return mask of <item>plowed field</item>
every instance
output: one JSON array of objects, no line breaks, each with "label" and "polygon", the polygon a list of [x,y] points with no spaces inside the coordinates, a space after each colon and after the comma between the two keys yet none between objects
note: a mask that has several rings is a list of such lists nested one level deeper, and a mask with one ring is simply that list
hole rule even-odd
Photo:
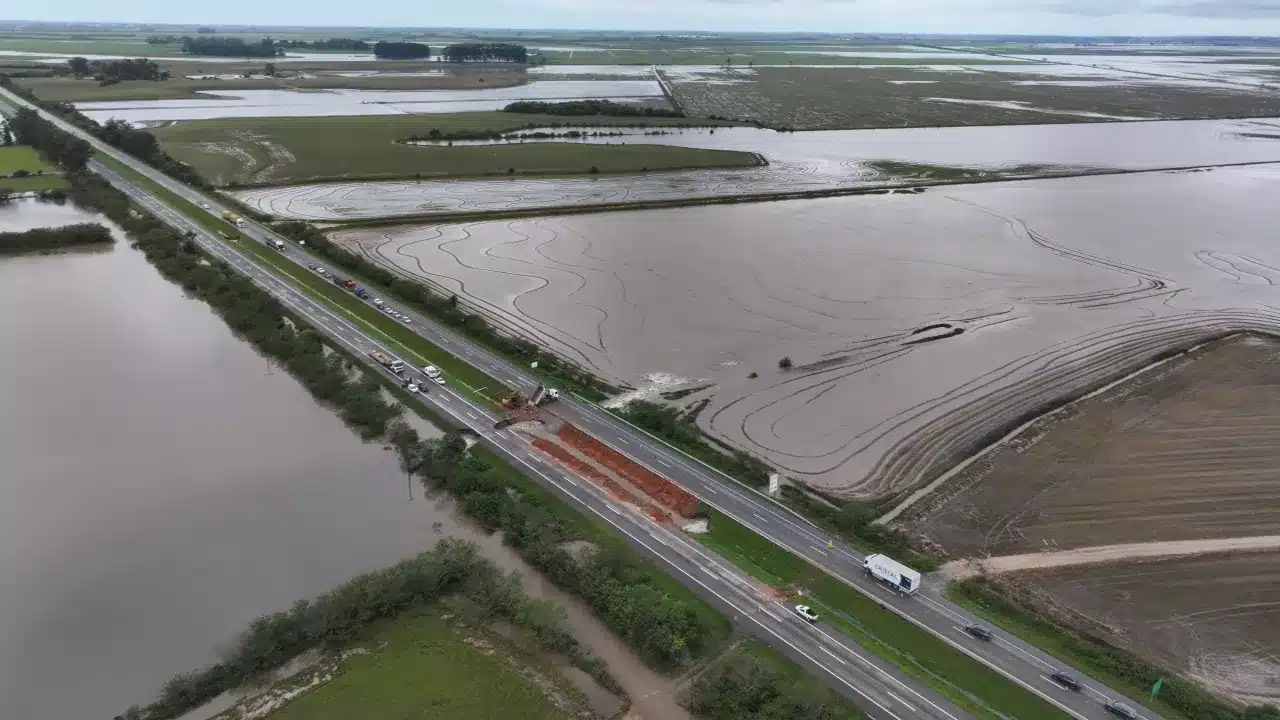
[{"label": "plowed field", "polygon": [[1243,336],[1208,345],[1034,425],[950,483],[953,488],[965,488],[918,524],[918,528],[955,556],[1012,554],[1046,549],[1163,541],[1271,535],[1280,534],[1280,341]]}]

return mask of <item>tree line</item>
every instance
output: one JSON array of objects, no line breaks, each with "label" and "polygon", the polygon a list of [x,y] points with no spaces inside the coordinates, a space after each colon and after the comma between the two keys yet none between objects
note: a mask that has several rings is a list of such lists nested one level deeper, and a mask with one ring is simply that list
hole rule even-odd
[{"label": "tree line", "polygon": [[87,142],[61,131],[41,118],[37,112],[28,108],[19,108],[9,120],[8,125],[18,143],[31,146],[51,162],[72,172],[83,171],[92,153],[92,149]]},{"label": "tree line", "polygon": [[685,114],[678,110],[666,108],[647,107],[638,105],[614,102],[607,100],[577,100],[561,102],[519,101],[508,104],[503,108],[503,112],[526,114],[540,114],[570,116],[652,117],[684,118]]},{"label": "tree line", "polygon": [[480,62],[502,62],[525,63],[528,59],[527,49],[520,45],[504,43],[466,43],[449,45],[441,52],[445,61],[453,63]]},{"label": "tree line", "polygon": [[13,254],[38,251],[49,251],[78,246],[87,246],[113,243],[114,239],[109,229],[99,223],[82,223],[58,227],[37,228],[21,232],[0,232],[0,254]]},{"label": "tree line", "polygon": [[133,707],[115,720],[168,720],[183,715],[220,694],[266,676],[273,669],[311,648],[341,649],[372,624],[412,609],[447,601],[462,605],[470,622],[483,623],[502,619],[524,628],[542,649],[585,659],[587,653],[563,625],[564,611],[549,602],[529,599],[523,592],[517,574],[503,574],[495,565],[481,556],[473,544],[446,537],[431,550],[382,570],[361,575],[312,600],[299,600],[288,610],[262,616],[253,621],[221,661],[200,671],[176,674],[165,683],[158,699],[145,707]]},{"label": "tree line", "polygon": [[[155,136],[146,130],[131,127],[126,121],[113,119],[102,125],[82,114],[71,103],[43,101],[30,91],[15,85],[6,75],[0,75],[0,85],[81,129],[90,133],[107,143],[136,156],[179,181],[198,187],[207,188],[209,184],[192,167],[175,159],[164,152]],[[79,145],[83,146],[84,159],[86,163],[92,151],[88,143],[64,133],[58,133],[61,137],[79,144],[69,149],[73,154],[80,151]],[[36,147],[52,161],[74,171],[83,169],[84,165],[64,162],[38,146]],[[52,129],[52,125],[43,122],[34,111],[26,110],[42,125]]]},{"label": "tree line", "polygon": [[91,76],[103,86],[110,85],[129,80],[160,81],[169,79],[170,75],[167,71],[162,71],[154,61],[144,58],[98,61],[90,61],[83,57],[73,57],[67,61],[69,72],[78,77]]},{"label": "tree line", "polygon": [[539,374],[557,387],[571,389],[593,400],[601,400],[615,389],[532,342],[498,332],[480,315],[466,312],[459,308],[457,297],[437,294],[421,283],[405,279],[358,255],[336,245],[322,233],[304,222],[291,221],[278,224],[275,229],[295,240],[304,241],[311,251],[326,258],[335,265],[387,289],[402,301],[438,321],[462,332],[475,341],[525,367],[536,361]]},{"label": "tree line", "polygon": [[379,59],[425,59],[431,56],[431,48],[426,44],[411,42],[400,42],[378,41],[373,47],[374,55]]},{"label": "tree line", "polygon": [[284,55],[284,50],[278,47],[271,38],[264,38],[256,42],[250,42],[241,38],[231,37],[198,37],[184,36],[182,40],[182,50],[185,54],[205,56],[228,57],[275,57]]},{"label": "tree line", "polygon": [[337,50],[350,51],[368,51],[371,47],[369,43],[363,40],[348,38],[331,38],[323,40],[308,41],[302,40],[276,40],[277,47],[296,49],[308,49],[324,51],[333,51]]}]

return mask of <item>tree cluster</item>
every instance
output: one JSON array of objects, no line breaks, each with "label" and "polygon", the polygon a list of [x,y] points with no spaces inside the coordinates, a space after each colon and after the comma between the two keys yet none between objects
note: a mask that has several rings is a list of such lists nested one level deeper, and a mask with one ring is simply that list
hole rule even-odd
[{"label": "tree cluster", "polygon": [[326,51],[368,51],[371,47],[369,43],[363,40],[348,38],[331,38],[323,40],[308,41],[302,40],[277,40],[276,45],[283,48],[298,49],[308,49]]},{"label": "tree cluster", "polygon": [[284,222],[275,227],[278,231],[296,240],[303,240],[311,251],[326,258],[333,264],[385,288],[405,303],[443,323],[464,333],[477,342],[525,367],[536,361],[538,373],[553,385],[574,390],[594,400],[603,399],[613,388],[533,343],[497,332],[482,316],[459,309],[457,299],[435,293],[423,284],[405,279],[366,259],[334,244],[321,232],[302,222]]},{"label": "tree cluster", "polygon": [[92,151],[88,143],[60,130],[42,119],[37,112],[28,108],[19,108],[7,123],[18,143],[32,146],[51,162],[61,166],[68,171],[79,171],[85,168]]},{"label": "tree cluster", "polygon": [[180,36],[170,34],[170,35],[151,35],[146,38],[147,44],[156,45],[175,44],[183,40]]},{"label": "tree cluster", "polygon": [[379,59],[425,59],[431,56],[431,48],[427,45],[422,43],[406,42],[397,42],[379,41],[374,44],[373,49],[374,55]]},{"label": "tree cluster", "polygon": [[73,57],[67,62],[70,72],[78,77],[92,76],[103,86],[130,80],[159,81],[168,79],[170,75],[167,71],[161,71],[158,65],[153,61],[143,58],[102,61],[90,61],[82,57]]},{"label": "tree cluster", "polygon": [[1148,689],[1163,677],[1159,699],[1173,708],[1181,715],[1199,720],[1280,720],[1280,709],[1275,706],[1256,706],[1240,709],[1221,700],[1195,681],[1180,677],[1170,677],[1170,673],[1128,650],[1114,646],[1102,639],[1061,626],[1006,595],[989,581],[980,577],[954,583],[950,591],[981,606],[985,611],[1011,620],[1043,637],[1053,637],[1085,671],[1103,678],[1108,677],[1118,678],[1131,687]]},{"label": "tree cluster", "polygon": [[198,186],[207,185],[201,176],[190,166],[175,159],[164,152],[155,136],[147,130],[134,128],[123,120],[111,119],[105,124],[97,127],[94,134],[107,143],[144,161],[171,176],[187,184]]},{"label": "tree cluster", "polygon": [[562,626],[563,616],[554,605],[529,599],[524,593],[515,574],[506,575],[479,554],[475,545],[446,537],[431,550],[386,569],[362,575],[310,601],[300,599],[287,611],[268,614],[255,619],[222,661],[201,671],[177,674],[165,683],[157,700],[144,708],[132,708],[122,718],[145,717],[149,720],[166,720],[180,716],[226,691],[261,677],[309,648],[341,649],[372,623],[445,600],[466,599],[465,609],[472,613],[471,620],[505,620],[530,629],[537,643],[550,650],[581,656],[585,652]]},{"label": "tree cluster", "polygon": [[276,42],[269,38],[265,38],[253,44],[241,38],[229,37],[192,37],[188,36],[183,38],[182,49],[184,53],[192,55],[227,57],[274,57],[283,55],[284,51],[276,46]]},{"label": "tree cluster", "polygon": [[652,117],[662,117],[681,118],[685,117],[684,113],[674,109],[647,107],[632,104],[618,103],[607,100],[578,100],[562,102],[520,101],[511,103],[503,108],[504,113],[539,114],[570,116]]},{"label": "tree cluster", "polygon": [[833,691],[816,680],[806,677],[787,677],[767,663],[747,652],[736,652],[704,673],[694,682],[690,696],[690,708],[698,717],[710,720],[854,720],[866,717]]},{"label": "tree cluster", "polygon": [[453,63],[478,62],[504,62],[523,63],[528,61],[527,49],[520,45],[504,43],[466,43],[449,45],[443,50],[442,55],[445,61]]},{"label": "tree cluster", "polygon": [[98,223],[83,223],[58,227],[38,228],[21,232],[0,232],[0,254],[14,254],[28,252],[57,250],[69,247],[103,244],[111,244],[114,240],[109,229]]}]

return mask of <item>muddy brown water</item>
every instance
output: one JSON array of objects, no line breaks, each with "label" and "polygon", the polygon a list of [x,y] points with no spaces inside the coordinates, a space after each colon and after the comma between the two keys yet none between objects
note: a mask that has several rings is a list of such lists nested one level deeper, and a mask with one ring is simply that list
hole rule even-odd
[{"label": "muddy brown water", "polygon": [[[342,231],[332,237],[405,274],[427,278],[513,332],[521,333],[609,379],[639,387],[678,382],[717,385],[698,422],[722,438],[761,455],[785,473],[855,497],[879,496],[909,487],[958,461],[994,430],[1057,400],[1072,397],[1172,347],[1232,329],[1280,329],[1280,260],[1273,237],[1279,212],[1271,200],[1280,174],[1274,165],[1199,172],[1076,178],[940,188],[918,195],[873,196]],[[933,326],[943,335],[916,334]],[[794,366],[779,370],[783,356]]]},{"label": "muddy brown water", "polygon": [[[112,251],[0,258],[0,455],[6,460],[0,478],[0,660],[0,717],[28,720],[98,720],[151,700],[169,675],[211,664],[252,619],[424,550],[446,534],[474,541],[501,567],[523,571],[529,591],[565,606],[573,630],[635,696],[665,688],[665,680],[647,669],[582,606],[539,579],[495,537],[484,536],[454,516],[447,501],[407,498],[406,481],[391,453],[374,444],[363,444],[328,410],[318,406],[295,380],[231,336],[220,317],[159,276],[140,253],[121,241]],[[0,231],[99,220],[74,208],[21,201],[0,207]]]}]

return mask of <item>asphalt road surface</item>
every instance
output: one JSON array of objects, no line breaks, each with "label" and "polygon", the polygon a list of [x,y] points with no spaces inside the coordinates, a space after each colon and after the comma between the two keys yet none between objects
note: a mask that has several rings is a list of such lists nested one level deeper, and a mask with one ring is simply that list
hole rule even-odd
[{"label": "asphalt road surface", "polygon": [[[482,441],[573,504],[599,516],[686,585],[770,644],[827,680],[876,718],[961,718],[969,715],[837,632],[803,622],[786,607],[754,591],[756,584],[725,560],[609,500],[599,489],[543,462],[527,442],[505,431],[493,431],[494,415],[454,391],[429,383],[415,370],[406,374],[431,390],[424,400],[438,411],[481,435]],[[1090,720],[1114,717],[1102,707],[1109,698],[1124,701],[1149,720],[1162,718],[1142,705],[1008,634],[996,630],[991,641],[975,640],[962,628],[979,620],[941,596],[927,577],[920,592],[907,597],[869,578],[862,567],[863,555],[769,497],[744,486],[592,404],[565,393],[555,412],[655,472],[677,482],[709,505],[830,572],[912,622],[1027,688],[1076,718]],[[178,229],[195,231],[202,247],[229,263],[362,358],[375,349],[395,357],[396,353],[308,297],[234,247],[96,162],[92,168]],[[540,382],[526,371],[408,308],[396,307],[413,320],[410,329],[510,387],[530,393]],[[43,116],[192,203],[208,202],[215,216],[229,208],[104,143],[42,110]],[[269,245],[284,239],[284,255],[302,267],[327,264],[268,228],[246,219],[243,235]],[[1054,669],[1066,669],[1084,684],[1082,692],[1067,690],[1049,678]],[[31,105],[1,89],[0,98],[12,105]]]}]

